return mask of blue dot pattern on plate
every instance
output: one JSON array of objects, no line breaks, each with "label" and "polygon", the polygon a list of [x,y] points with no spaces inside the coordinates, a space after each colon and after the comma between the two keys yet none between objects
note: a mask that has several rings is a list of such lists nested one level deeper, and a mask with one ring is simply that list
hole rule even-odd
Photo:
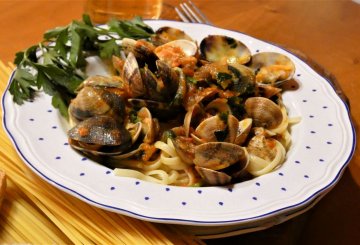
[{"label": "blue dot pattern on plate", "polygon": [[[313,87],[314,83],[310,85],[303,83],[302,79],[307,79],[307,75],[305,72],[296,74],[297,77],[304,77],[298,79],[301,89],[304,93],[300,96],[296,98],[297,103],[309,108],[316,107],[315,109],[306,111],[302,116],[302,121],[307,121],[315,126],[303,128],[304,137],[308,137],[309,141],[305,141],[299,147],[304,152],[311,156],[304,157],[300,155],[290,156],[287,163],[295,169],[295,173],[282,169],[279,170],[283,172],[274,171],[273,176],[282,184],[276,187],[268,185],[268,182],[260,177],[251,183],[250,187],[253,192],[243,198],[254,206],[261,205],[263,201],[267,199],[262,196],[263,192],[270,188],[284,195],[289,195],[297,186],[289,185],[287,181],[294,176],[299,177],[296,179],[308,184],[318,177],[306,168],[309,165],[323,169],[332,162],[329,156],[322,153],[318,153],[317,150],[320,146],[332,149],[336,148],[338,139],[331,136],[328,138],[324,137],[332,128],[341,129],[342,124],[332,117],[332,113],[336,108],[332,103],[324,101],[317,104],[313,96],[322,96],[322,87]],[[152,200],[146,204],[151,205],[157,202],[162,197],[166,200],[171,200],[184,209],[198,205],[199,204],[184,196],[178,197],[178,187],[174,187],[160,186],[162,196],[147,191],[147,184],[146,182],[130,179],[130,189],[137,189],[137,192],[134,191],[134,196],[138,195],[137,200]],[[213,200],[211,196],[212,192],[210,188],[195,188],[190,191],[190,195],[196,196],[197,200],[207,202],[214,207],[222,210],[232,205],[230,197],[238,196],[241,190],[237,185],[221,189],[225,196],[211,202],[207,199]],[[22,122],[26,122],[29,127],[34,128],[41,123],[44,129],[51,131],[51,136],[40,131],[40,135],[36,135],[33,137],[39,146],[44,147],[45,143],[53,141],[53,135],[58,134],[58,131],[63,131],[63,125],[56,121],[47,121],[35,114],[28,114],[23,117]],[[64,137],[58,142],[58,151],[49,153],[49,159],[55,162],[59,165],[66,162],[70,159],[64,152],[69,151],[69,147],[62,147],[70,145]],[[78,170],[71,173],[85,183],[85,182],[94,177],[92,172],[83,166],[91,162],[90,159]],[[116,193],[123,191],[123,186],[118,185],[111,182],[101,188],[108,191],[117,189]],[[55,116],[58,112],[50,107],[44,107],[40,112],[47,115],[49,119]],[[103,167],[99,173],[107,180],[116,179],[109,175],[113,172]],[[87,158],[76,154],[76,161],[78,162],[87,160]],[[300,123],[293,127],[301,127]],[[322,122],[322,125],[314,123],[318,122]],[[255,50],[260,53],[260,48]],[[295,112],[293,116],[299,116]],[[304,148],[313,150],[306,151]]]}]

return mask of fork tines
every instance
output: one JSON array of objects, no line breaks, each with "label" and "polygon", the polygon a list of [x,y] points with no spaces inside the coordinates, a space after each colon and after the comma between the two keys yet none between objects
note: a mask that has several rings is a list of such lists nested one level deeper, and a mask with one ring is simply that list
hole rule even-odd
[{"label": "fork tines", "polygon": [[188,0],[188,1],[179,5],[180,9],[176,7],[175,6],[175,10],[179,16],[182,20],[184,22],[201,23],[212,24],[208,19],[194,3],[190,0]]}]

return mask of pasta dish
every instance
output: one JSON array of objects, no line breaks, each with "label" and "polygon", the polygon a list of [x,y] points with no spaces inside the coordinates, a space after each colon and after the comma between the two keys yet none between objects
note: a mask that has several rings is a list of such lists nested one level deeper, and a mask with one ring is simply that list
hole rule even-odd
[{"label": "pasta dish", "polygon": [[218,35],[209,35],[198,44],[189,36],[181,30],[169,27],[162,27],[150,38],[136,40],[124,37],[121,44],[122,50],[121,55],[112,57],[113,76],[90,76],[77,89],[77,95],[71,102],[68,109],[72,126],[68,133],[69,142],[72,147],[102,164],[114,169],[114,175],[136,178],[166,185],[189,186],[204,186],[225,185],[239,182],[271,172],[284,162],[291,140],[289,125],[297,120],[289,120],[281,95],[281,83],[292,78],[295,68],[291,60],[282,54],[270,52],[259,52],[253,55],[244,43],[231,37]]}]

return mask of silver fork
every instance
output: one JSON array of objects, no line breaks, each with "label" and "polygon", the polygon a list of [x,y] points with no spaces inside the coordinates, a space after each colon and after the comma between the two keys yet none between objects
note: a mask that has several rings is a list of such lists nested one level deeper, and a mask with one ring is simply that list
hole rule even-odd
[{"label": "silver fork", "polygon": [[200,23],[204,23],[212,25],[212,24],[209,20],[197,6],[190,0],[180,4],[179,7],[175,7],[175,10],[180,18],[183,22]]}]

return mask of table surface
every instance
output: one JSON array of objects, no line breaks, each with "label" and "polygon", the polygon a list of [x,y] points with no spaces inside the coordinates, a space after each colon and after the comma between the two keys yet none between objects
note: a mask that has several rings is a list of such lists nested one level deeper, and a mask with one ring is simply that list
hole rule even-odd
[{"label": "table surface", "polygon": [[[204,1],[192,0],[199,7],[216,26],[239,31],[263,40],[279,44],[302,52],[310,57],[334,75],[350,100],[352,117],[356,131],[360,117],[360,97],[357,90],[360,86],[360,4],[350,1],[322,0],[300,0],[288,1],[284,0],[268,1],[255,0],[251,1],[226,0],[222,1],[214,0]],[[343,176],[335,188],[320,201],[316,206],[306,213],[282,224],[267,230],[229,238],[205,241],[209,244],[214,244],[233,241],[259,243],[266,241],[275,244],[313,243],[336,244],[349,244],[353,241],[360,240],[360,207],[360,159],[357,146],[355,153]],[[43,34],[46,30],[65,25],[74,19],[80,19],[84,9],[84,0],[70,1],[63,0],[49,1],[6,1],[0,0],[0,59],[5,63],[13,60],[16,52],[40,41]],[[165,0],[161,18],[170,19],[178,19],[172,7],[180,2],[176,0]]]}]

